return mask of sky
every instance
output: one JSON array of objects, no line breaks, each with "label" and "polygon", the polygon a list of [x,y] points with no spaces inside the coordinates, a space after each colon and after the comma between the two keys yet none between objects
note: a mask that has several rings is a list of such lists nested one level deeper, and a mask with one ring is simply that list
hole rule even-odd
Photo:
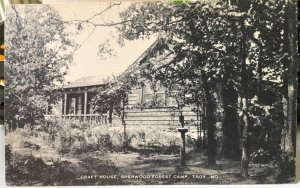
[{"label": "sky", "polygon": [[[96,27],[93,33],[94,26],[88,25],[79,33],[74,35],[74,40],[82,46],[76,51],[75,50],[73,62],[66,77],[66,82],[71,82],[81,78],[81,77],[94,76],[100,76],[104,78],[113,74],[117,75],[121,73],[131,64],[155,41],[155,37],[151,37],[150,39],[131,41],[125,42],[125,46],[122,47],[117,43],[116,38],[118,34],[114,28],[108,27]],[[106,2],[102,3],[67,4],[68,6],[62,5],[64,4],[53,5],[54,9],[57,10],[64,21],[70,21],[76,19],[86,20],[110,5]],[[118,12],[125,10],[129,5],[129,3],[122,3],[121,5],[112,9],[105,14],[104,15],[95,17],[92,21],[95,23],[114,22],[119,20]],[[109,40],[109,42],[116,55],[110,58],[104,59],[97,55],[99,49],[99,45],[107,40]],[[74,25],[68,29],[72,32],[74,32]]]}]

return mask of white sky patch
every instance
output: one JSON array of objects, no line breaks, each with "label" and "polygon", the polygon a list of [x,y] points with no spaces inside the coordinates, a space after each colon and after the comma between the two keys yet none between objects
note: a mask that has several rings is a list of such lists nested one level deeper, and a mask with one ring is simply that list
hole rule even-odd
[{"label": "white sky patch", "polygon": [[[68,82],[76,80],[82,77],[91,76],[99,76],[106,77],[113,74],[116,75],[121,73],[131,64],[155,41],[155,36],[144,40],[140,39],[138,40],[125,42],[125,46],[121,47],[117,42],[118,32],[112,27],[98,27],[93,31],[94,27],[91,25],[84,25],[83,30],[78,35],[74,35],[74,40],[78,43],[83,45],[79,49],[75,51],[73,63],[70,67],[69,73],[66,77],[66,81]],[[105,9],[109,6],[109,3],[105,2],[104,3],[72,4],[63,4],[53,5],[53,8],[58,11],[58,12],[64,21],[79,20],[86,20]],[[121,5],[114,7],[101,16],[98,16],[90,20],[94,23],[111,23],[120,21],[119,14],[120,12],[126,10],[130,3],[121,3]],[[99,49],[99,44],[109,40],[110,44],[116,55],[110,58],[104,59],[100,58],[97,54]],[[72,32],[74,32],[74,25],[67,29]]]}]

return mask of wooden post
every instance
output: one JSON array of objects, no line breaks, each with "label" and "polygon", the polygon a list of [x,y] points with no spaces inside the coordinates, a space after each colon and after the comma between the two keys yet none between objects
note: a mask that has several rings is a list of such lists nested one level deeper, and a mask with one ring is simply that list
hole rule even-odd
[{"label": "wooden post", "polygon": [[76,113],[76,98],[71,98],[72,112],[74,113],[71,113],[75,115]]},{"label": "wooden post", "polygon": [[82,95],[80,94],[77,98],[77,114],[82,114]]},{"label": "wooden post", "polygon": [[84,122],[86,122],[87,106],[87,91],[85,91],[84,96]]},{"label": "wooden post", "polygon": [[180,164],[181,166],[185,166],[186,164],[186,157],[185,146],[186,148],[185,143],[185,135],[187,131],[188,133],[188,129],[183,127],[179,128],[176,129],[180,132],[181,136],[181,142],[182,140],[180,147]]},{"label": "wooden post", "polygon": [[66,118],[67,110],[67,93],[65,93],[64,96],[64,113],[63,111],[64,120]]},{"label": "wooden post", "polygon": [[63,105],[63,99],[61,95],[61,98],[59,102],[60,111],[59,112],[60,118],[63,118],[63,108],[64,110]]},{"label": "wooden post", "polygon": [[107,114],[108,116],[108,123],[111,124],[112,124],[113,108],[113,105],[111,104]]},{"label": "wooden post", "polygon": [[144,85],[141,81],[141,83],[140,96],[139,101],[141,105],[141,107],[144,102],[144,98],[143,100],[144,94]]},{"label": "wooden post", "polygon": [[179,121],[182,127],[181,128],[177,128],[178,132],[179,131],[181,135],[181,142],[182,140],[180,147],[180,164],[181,166],[185,166],[186,162],[185,144],[185,135],[187,131],[188,133],[188,129],[184,127],[184,119],[183,112],[184,111],[180,110]]}]

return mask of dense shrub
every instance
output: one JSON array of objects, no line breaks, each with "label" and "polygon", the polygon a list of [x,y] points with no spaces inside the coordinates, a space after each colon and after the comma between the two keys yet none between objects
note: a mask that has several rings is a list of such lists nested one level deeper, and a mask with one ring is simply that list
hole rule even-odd
[{"label": "dense shrub", "polygon": [[[21,148],[24,144],[35,145],[43,143],[41,142],[46,142],[62,154],[72,153],[73,154],[80,154],[88,152],[99,151],[102,153],[111,152],[119,152],[124,150],[125,146],[127,151],[131,149],[136,150],[149,148],[158,152],[176,152],[179,150],[181,141],[180,135],[175,127],[162,127],[158,125],[154,125],[150,126],[146,125],[128,125],[125,127],[126,133],[124,139],[124,127],[120,121],[114,121],[113,124],[107,125],[101,125],[94,123],[85,123],[74,120],[60,120],[54,119],[43,122],[33,130],[26,130],[29,128],[19,129],[6,135],[6,142],[11,144],[12,148]],[[187,134],[186,141],[187,150],[192,149],[195,145],[195,139],[188,135]]]},{"label": "dense shrub", "polygon": [[270,155],[268,151],[262,148],[258,149],[257,151],[253,151],[250,155],[251,160],[253,163],[264,164],[270,162],[271,158],[270,160]]},{"label": "dense shrub", "polygon": [[[59,152],[64,154],[66,153],[81,154],[87,152],[97,151],[106,152],[114,152],[123,151],[124,147],[124,127],[120,121],[114,121],[114,123],[110,125],[99,125],[95,123],[85,123],[74,120],[66,120],[58,121],[55,120],[46,122],[41,128],[42,132],[38,135],[41,135],[53,144],[53,145]],[[168,127],[158,130],[157,126],[138,125],[127,125],[125,129],[126,131],[126,149],[134,149],[134,150],[142,148],[157,148],[162,152],[167,150],[176,152],[179,149],[181,140],[180,135],[176,129],[177,128],[168,128]],[[195,140],[189,136],[187,136],[186,146],[191,149],[195,144]],[[48,136],[45,135],[46,132]]]},{"label": "dense shrub", "polygon": [[10,144],[6,144],[8,145],[5,145],[5,162],[6,168],[9,168],[11,164],[12,154],[12,148]]},{"label": "dense shrub", "polygon": [[[43,185],[67,185],[76,178],[69,166],[70,162],[57,159],[52,165],[47,165],[42,158],[34,156],[30,154],[22,154],[14,153],[10,155],[8,163],[10,164],[6,166],[6,178],[8,185],[13,186],[21,186],[28,185],[32,186],[34,182],[43,182]],[[10,148],[10,150],[6,150],[6,153],[12,152]]]},{"label": "dense shrub", "polygon": [[[6,177],[8,182],[17,182],[21,180],[32,181],[40,180],[42,178],[40,173],[45,170],[43,169],[47,168],[47,166],[43,161],[41,158],[36,158],[29,154],[29,155],[20,154],[14,153],[15,154],[11,155],[9,161],[6,162],[10,164],[6,167]],[[10,151],[8,150],[5,152],[7,153]]]},{"label": "dense shrub", "polygon": [[27,145],[28,147],[33,146],[32,149],[36,149],[40,148],[41,145],[46,145],[46,140],[45,142],[44,136],[38,136],[40,135],[44,135],[48,133],[43,132],[37,133],[33,135],[32,132],[32,130],[28,127],[25,126],[24,128],[17,128],[15,131],[7,133],[7,134],[5,137],[5,142],[11,146],[12,150],[17,149],[23,148]]}]

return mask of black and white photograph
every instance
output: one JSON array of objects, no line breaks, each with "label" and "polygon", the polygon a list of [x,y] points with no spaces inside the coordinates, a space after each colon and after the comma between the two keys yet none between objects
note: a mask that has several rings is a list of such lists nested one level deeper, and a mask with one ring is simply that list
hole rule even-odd
[{"label": "black and white photograph", "polygon": [[295,183],[295,174],[297,107],[297,5],[293,0],[216,0],[180,1],[165,1],[76,3],[12,5],[7,6],[5,18],[5,57],[3,85],[5,80],[4,108],[5,112],[5,176],[7,186],[82,186],[113,185],[187,185],[210,184],[272,184]]}]

